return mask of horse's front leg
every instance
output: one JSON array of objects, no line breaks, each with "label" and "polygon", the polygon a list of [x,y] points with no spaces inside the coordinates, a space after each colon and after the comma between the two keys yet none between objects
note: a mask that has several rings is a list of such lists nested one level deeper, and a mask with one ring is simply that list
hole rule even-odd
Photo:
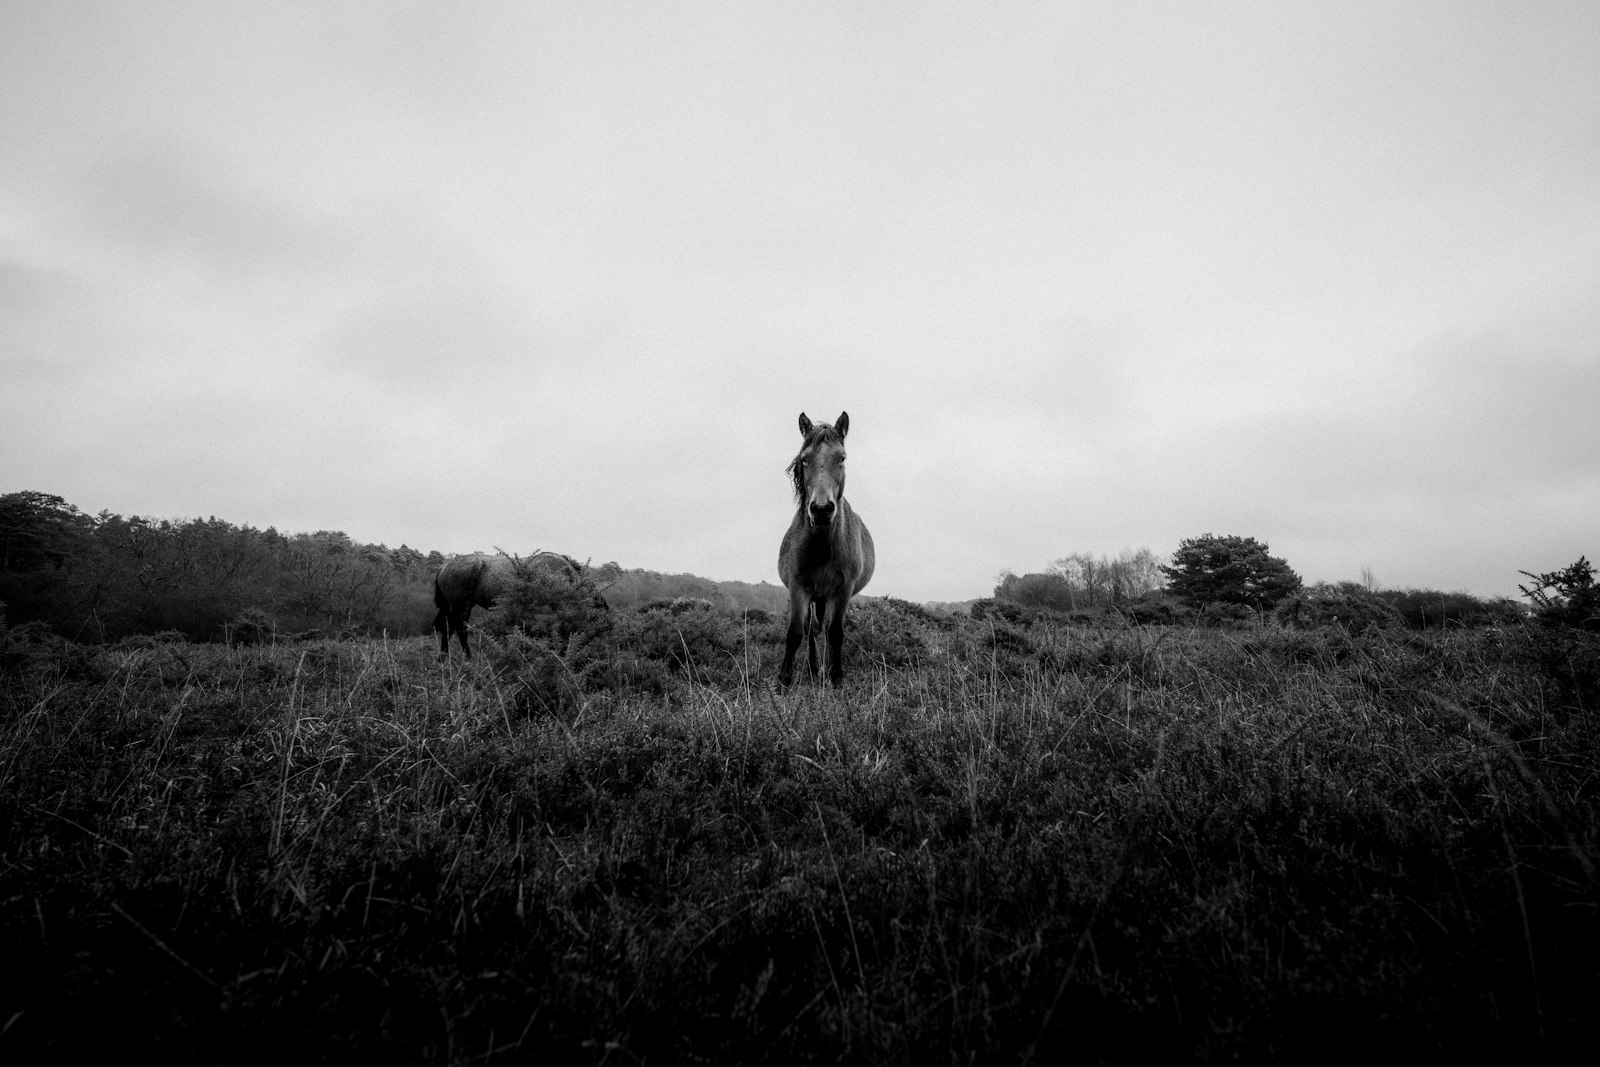
[{"label": "horse's front leg", "polygon": [[784,658],[778,676],[779,684],[786,688],[792,685],[794,660],[804,632],[809,629],[806,625],[810,611],[810,601],[799,593],[791,596],[791,610],[786,638]]},{"label": "horse's front leg", "polygon": [[836,688],[843,684],[843,666],[842,649],[844,625],[847,603],[830,605],[826,634],[828,649],[829,679]]}]

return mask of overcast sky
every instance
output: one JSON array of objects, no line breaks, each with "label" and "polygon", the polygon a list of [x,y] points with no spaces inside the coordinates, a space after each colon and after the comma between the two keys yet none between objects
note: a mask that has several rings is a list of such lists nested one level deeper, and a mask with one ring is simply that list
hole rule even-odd
[{"label": "overcast sky", "polygon": [[1600,547],[1600,3],[1566,3],[408,3],[103,3],[0,2],[0,492],[40,489],[92,512],[207,518],[446,551],[549,548],[630,567],[775,582],[777,546],[793,507],[783,470],[800,443],[796,417],[851,417],[848,496],[878,542],[875,593],[932,601],[987,595],[1001,569],[1036,572],[1067,553],[1174,548],[1207,531],[1262,539],[1303,576],[1514,595],[1519,570],[1551,570]]}]

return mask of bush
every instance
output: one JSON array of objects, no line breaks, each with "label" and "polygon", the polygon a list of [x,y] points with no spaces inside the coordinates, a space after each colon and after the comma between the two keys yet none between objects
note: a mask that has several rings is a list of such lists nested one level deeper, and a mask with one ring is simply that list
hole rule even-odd
[{"label": "bush", "polygon": [[571,651],[575,645],[585,645],[611,628],[611,614],[586,575],[575,580],[541,566],[525,566],[518,560],[515,584],[511,592],[487,614],[484,630],[501,634],[517,631],[542,640],[554,650]]},{"label": "bush", "polygon": [[1350,582],[1336,586],[1325,583],[1317,583],[1285,598],[1274,609],[1273,616],[1279,622],[1292,628],[1309,629],[1326,626],[1338,626],[1351,633],[1361,633],[1373,628],[1398,627],[1403,624],[1400,614],[1392,606]]},{"label": "bush", "polygon": [[60,670],[64,676],[76,678],[98,678],[101,666],[89,646],[81,645],[61,637],[43,622],[33,621],[0,629],[0,677],[12,673],[38,672],[52,668]]},{"label": "bush", "polygon": [[1534,602],[1537,616],[1543,623],[1592,630],[1600,630],[1600,588],[1595,585],[1593,568],[1583,556],[1577,562],[1562,570],[1543,574],[1520,572],[1534,581],[1532,586],[1519,586],[1520,591]]},{"label": "bush", "polygon": [[1554,684],[1556,703],[1571,703],[1592,711],[1600,702],[1600,588],[1595,585],[1593,568],[1583,556],[1577,562],[1562,570],[1540,574],[1519,572],[1532,579],[1532,586],[1518,586],[1534,604],[1535,616],[1541,625],[1528,634],[1529,657]]},{"label": "bush", "polygon": [[1140,625],[1170,625],[1192,620],[1194,613],[1192,609],[1176,597],[1163,591],[1154,591],[1122,605],[1121,612],[1127,620]]},{"label": "bush", "polygon": [[[782,637],[780,628],[749,613],[737,614],[716,608],[705,599],[689,597],[656,600],[634,611],[618,613],[613,640],[615,649],[631,652],[638,660],[655,664],[669,676],[684,676],[708,683],[736,684],[760,666],[762,646]],[[652,674],[658,685],[660,676]]]},{"label": "bush", "polygon": [[583,695],[591,674],[599,674],[600,664],[593,656],[577,655],[572,663],[552,649],[548,643],[519,630],[505,635],[504,643],[492,654],[498,675],[508,680],[510,706],[520,717],[552,716],[568,718],[583,704]]},{"label": "bush", "polygon": [[970,617],[975,620],[998,619],[1019,624],[1029,617],[1029,612],[1020,606],[1005,600],[994,598],[983,598],[972,601],[969,610]]},{"label": "bush", "polygon": [[927,660],[938,633],[951,628],[951,624],[938,619],[919,605],[888,597],[854,603],[847,616],[844,653],[848,661],[853,659],[891,669],[901,669],[920,665]]},{"label": "bush", "polygon": [[1213,626],[1241,626],[1256,622],[1260,617],[1257,610],[1245,604],[1217,601],[1204,604],[1197,609],[1195,617],[1198,622]]},{"label": "bush", "polygon": [[1591,712],[1600,707],[1600,634],[1571,627],[1557,626],[1527,629],[1525,650],[1527,659],[1551,684],[1554,706],[1578,706]]},{"label": "bush", "polygon": [[1520,616],[1515,606],[1505,601],[1486,601],[1464,592],[1444,592],[1436,590],[1408,589],[1379,591],[1373,595],[1393,608],[1407,627],[1415,630],[1448,626],[1480,626],[1516,621]]},{"label": "bush", "polygon": [[236,616],[226,629],[225,633],[228,644],[242,644],[247,645],[271,643],[276,635],[276,620],[272,614],[259,608],[247,608]]}]

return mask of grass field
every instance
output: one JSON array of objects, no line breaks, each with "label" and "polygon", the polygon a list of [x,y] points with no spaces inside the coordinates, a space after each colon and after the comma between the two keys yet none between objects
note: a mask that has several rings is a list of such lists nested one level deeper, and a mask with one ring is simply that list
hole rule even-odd
[{"label": "grass field", "polygon": [[425,638],[230,647],[147,638],[99,648],[66,644],[24,627],[0,636],[0,1060],[32,1063],[103,1045],[172,1062],[776,1062],[952,1063],[1343,1060],[1371,1052],[1436,1060],[1556,1059],[1600,1036],[1600,754],[1592,653],[1520,628],[1436,633],[1096,628],[941,617],[886,600],[854,613],[844,689],[772,690],[781,620],[725,615],[691,602],[620,614],[605,632],[479,635],[480,658],[442,666]]}]

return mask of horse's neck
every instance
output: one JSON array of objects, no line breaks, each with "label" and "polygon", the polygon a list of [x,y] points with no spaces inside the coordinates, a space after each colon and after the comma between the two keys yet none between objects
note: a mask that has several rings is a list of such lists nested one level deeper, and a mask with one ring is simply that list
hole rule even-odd
[{"label": "horse's neck", "polygon": [[797,521],[801,523],[803,532],[799,545],[799,563],[802,570],[808,572],[816,571],[832,563],[845,543],[846,533],[846,523],[851,513],[844,509],[842,498],[840,513],[829,527],[821,529],[807,525],[804,504],[797,514]]}]

